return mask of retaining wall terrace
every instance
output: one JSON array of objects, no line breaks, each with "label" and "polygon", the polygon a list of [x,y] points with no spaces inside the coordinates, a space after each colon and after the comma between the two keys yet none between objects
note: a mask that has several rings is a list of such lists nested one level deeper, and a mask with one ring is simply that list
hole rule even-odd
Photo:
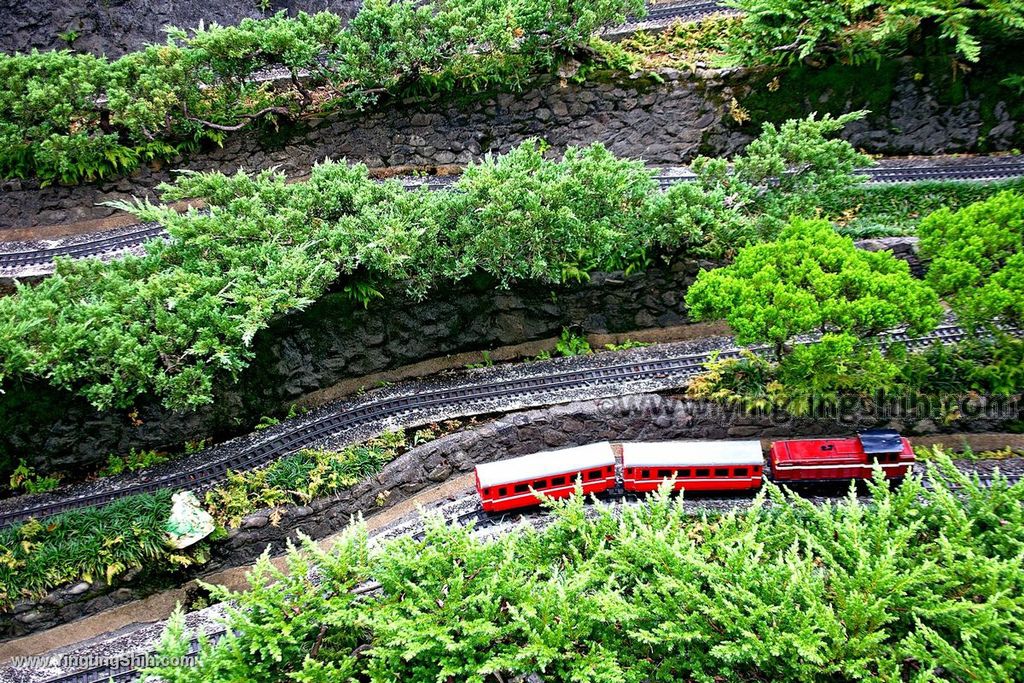
[{"label": "retaining wall terrace", "polygon": [[[841,82],[811,80],[770,92],[764,75],[742,70],[663,70],[655,77],[636,74],[597,74],[583,84],[556,78],[542,78],[527,92],[487,94],[390,102],[369,113],[335,115],[307,120],[269,136],[252,129],[229,137],[222,148],[214,147],[164,165],[139,168],[130,177],[72,187],[42,187],[34,180],[11,180],[0,183],[0,230],[100,219],[116,212],[98,203],[140,196],[155,198],[154,186],[173,177],[171,169],[212,170],[262,169],[275,166],[292,176],[306,174],[313,164],[327,157],[361,161],[372,167],[465,165],[489,152],[502,153],[529,137],[542,137],[557,154],[569,146],[601,141],[619,156],[639,158],[656,165],[686,164],[697,155],[733,155],[758,134],[760,123],[825,111],[836,113],[867,108],[874,111],[867,120],[850,124],[843,135],[857,147],[876,154],[926,154],[1002,150],[1024,144],[1017,108],[989,86],[1000,77],[980,68],[957,81],[956,97],[948,96],[946,82],[922,76],[920,63],[908,59],[895,62],[882,71],[840,73]],[[743,124],[733,102],[750,103],[752,119]],[[810,89],[796,96],[788,90]]]},{"label": "retaining wall terrace", "polygon": [[[476,464],[547,450],[607,440],[635,440],[769,438],[846,434],[872,427],[890,427],[907,434],[932,434],[940,429],[930,416],[880,416],[860,414],[815,418],[795,418],[786,415],[750,413],[713,404],[651,394],[573,403],[508,415],[481,427],[449,435],[408,451],[384,467],[381,472],[349,489],[311,502],[308,506],[278,508],[279,523],[271,523],[271,509],[252,513],[225,539],[214,544],[211,561],[199,570],[177,573],[161,582],[150,579],[145,586],[134,585],[132,579],[118,581],[113,585],[83,582],[56,590],[40,601],[23,600],[9,613],[0,615],[0,638],[15,637],[61,624],[155,592],[170,582],[250,563],[269,547],[274,555],[284,551],[288,539],[295,540],[299,532],[321,539],[345,527],[355,514],[367,514],[388,507],[453,477],[472,471]],[[942,425],[942,431],[988,431],[997,429],[1003,420],[976,418]]]},{"label": "retaining wall terrace", "polygon": [[5,383],[0,399],[0,454],[16,464],[21,457],[42,471],[99,464],[111,453],[126,453],[131,449],[179,449],[184,442],[210,436],[222,438],[250,430],[262,415],[280,414],[283,408],[305,395],[338,382],[458,352],[488,349],[558,336],[564,326],[578,326],[583,332],[610,333],[677,325],[687,322],[682,296],[703,264],[679,259],[668,266],[660,262],[647,271],[626,277],[621,273],[596,273],[586,283],[554,287],[523,282],[512,291],[495,289],[490,282],[464,282],[433,293],[420,302],[398,291],[375,301],[366,309],[339,293],[328,294],[304,311],[281,317],[254,339],[255,359],[236,384],[219,391],[213,405],[188,413],[166,411],[154,400],[140,399],[135,413],[113,410],[100,413],[76,396],[39,381]]}]

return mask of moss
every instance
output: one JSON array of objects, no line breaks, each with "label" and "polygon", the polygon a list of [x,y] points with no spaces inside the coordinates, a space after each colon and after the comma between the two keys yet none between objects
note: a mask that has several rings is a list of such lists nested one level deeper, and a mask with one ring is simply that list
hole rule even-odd
[{"label": "moss", "polygon": [[[866,108],[879,116],[889,111],[896,85],[904,77],[927,89],[937,102],[946,107],[954,107],[968,101],[978,101],[982,123],[977,151],[993,151],[985,139],[988,132],[1001,121],[995,110],[1001,106],[1010,119],[1024,121],[1024,96],[1004,82],[1009,75],[1024,72],[1024,40],[992,42],[985,49],[980,64],[966,69],[953,61],[950,55],[924,48],[919,54],[872,64],[855,66],[836,64],[823,68],[800,66],[784,70],[764,71],[753,78],[750,91],[740,102],[750,115],[750,120],[735,127],[754,135],[765,122],[777,123],[787,119],[805,116],[810,112],[837,114]],[[1024,143],[1024,132],[1018,127],[1016,143]]]},{"label": "moss", "polygon": [[865,108],[873,112],[886,112],[903,65],[894,60],[877,65],[846,66],[836,65],[822,69],[800,66],[784,71],[764,71],[753,79],[750,93],[742,99],[742,105],[750,115],[750,120],[740,127],[755,135],[764,122],[776,123],[793,118],[802,118],[812,111],[836,115]]}]

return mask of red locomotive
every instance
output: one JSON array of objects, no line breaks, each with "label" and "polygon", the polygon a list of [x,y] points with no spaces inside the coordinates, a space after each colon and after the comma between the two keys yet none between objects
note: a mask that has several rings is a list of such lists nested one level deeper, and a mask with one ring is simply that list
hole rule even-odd
[{"label": "red locomotive", "polygon": [[[612,444],[607,442],[534,454],[476,466],[476,483],[483,509],[489,513],[539,504],[538,492],[556,498],[571,496],[578,477],[586,494],[602,492],[615,487],[620,473],[624,490],[649,491],[656,489],[663,481],[675,477],[675,488],[691,491],[737,491],[758,489],[767,473],[777,482],[847,481],[854,479],[870,479],[876,462],[889,479],[905,477],[915,459],[910,441],[892,430],[872,430],[850,438],[777,441],[772,444],[766,466],[759,441],[686,441]],[[621,448],[621,473],[617,472],[615,448]]]},{"label": "red locomotive", "polygon": [[595,493],[610,489],[616,485],[615,456],[610,442],[601,442],[578,447],[539,453],[476,466],[476,484],[484,511],[494,512],[539,504],[539,499],[534,491],[555,498],[569,497],[573,492],[577,478],[581,480],[584,494]]},{"label": "red locomotive", "polygon": [[675,477],[674,488],[695,491],[745,490],[759,488],[762,483],[763,454],[760,441],[691,441],[622,443],[622,477],[624,489],[632,491],[652,491],[657,489],[665,479]]},{"label": "red locomotive", "polygon": [[874,430],[864,432],[855,437],[839,439],[817,439],[782,441],[773,443],[770,452],[772,479],[781,482],[832,481],[856,479],[870,479],[875,462],[881,467],[887,478],[898,478],[906,475],[915,458],[910,441],[891,430]]}]

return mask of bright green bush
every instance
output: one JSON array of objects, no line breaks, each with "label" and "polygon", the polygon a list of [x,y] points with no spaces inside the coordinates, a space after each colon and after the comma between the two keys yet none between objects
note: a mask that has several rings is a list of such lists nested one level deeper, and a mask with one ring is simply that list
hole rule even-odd
[{"label": "bright green bush", "polygon": [[725,319],[741,344],[768,343],[774,346],[777,359],[782,357],[786,343],[796,334],[835,332],[864,338],[905,324],[912,333],[923,333],[934,327],[943,314],[934,291],[910,275],[908,265],[887,252],[869,252],[855,248],[851,239],[838,235],[827,221],[795,219],[782,233],[777,241],[749,246],[741,250],[731,265],[701,273],[685,297],[691,316],[697,320]]},{"label": "bright green bush", "polygon": [[[597,29],[645,11],[642,0],[579,0],[553,3],[536,0],[440,0],[426,5],[410,0],[368,0],[347,26],[331,12],[243,20],[238,26],[201,26],[192,32],[170,28],[167,44],[150,46],[114,61],[62,51],[0,56],[0,177],[38,177],[47,182],[73,183],[123,173],[152,158],[171,158],[205,140],[220,142],[225,134],[268,120],[293,119],[310,110],[364,109],[384,97],[490,87],[519,88],[529,76],[548,69],[586,44]],[[283,86],[251,80],[259,70],[281,65],[291,73],[291,83]]]},{"label": "bright green bush", "polygon": [[[721,681],[954,680],[1021,681],[1024,668],[1024,485],[998,481],[986,489],[955,473],[943,459],[929,489],[913,478],[892,491],[883,483],[873,485],[868,503],[851,495],[841,502],[817,506],[771,487],[749,510],[720,516],[687,517],[681,503],[664,495],[616,514],[598,505],[591,516],[580,499],[556,503],[551,525],[540,532],[529,527],[490,541],[476,540],[468,530],[431,522],[424,540],[400,539],[371,550],[362,529],[352,531],[327,553],[310,544],[290,554],[286,573],[262,560],[251,577],[252,591],[235,594],[216,589],[217,598],[232,598],[224,640],[202,648],[197,667],[159,667],[152,672],[173,683],[250,680],[491,681],[535,673],[550,681]],[[165,634],[161,654],[174,657],[187,649],[189,639],[178,616]],[[351,592],[370,578],[381,584],[375,595]],[[314,566],[321,583],[309,579]]]},{"label": "bright green bush", "polygon": [[923,220],[919,229],[922,255],[932,259],[927,276],[930,284],[951,303],[961,320],[972,326],[984,325],[994,322],[1020,323],[1024,318],[1024,194],[1008,191],[956,211],[941,209]]}]

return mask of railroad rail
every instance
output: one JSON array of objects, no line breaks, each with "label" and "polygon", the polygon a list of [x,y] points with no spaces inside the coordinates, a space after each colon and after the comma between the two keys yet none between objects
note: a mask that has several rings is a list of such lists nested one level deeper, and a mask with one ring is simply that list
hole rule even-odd
[{"label": "railroad rail", "polygon": [[[204,490],[224,480],[229,470],[235,472],[254,469],[323,439],[388,421],[406,426],[414,426],[432,411],[443,411],[449,419],[494,411],[494,401],[516,402],[525,406],[549,405],[570,400],[587,391],[606,397],[631,393],[623,390],[623,385],[652,382],[667,388],[678,387],[704,370],[704,366],[713,356],[721,359],[738,358],[744,349],[734,348],[721,351],[686,354],[658,359],[611,362],[607,365],[477,383],[472,376],[448,386],[377,398],[371,397],[360,403],[348,404],[296,424],[284,423],[265,439],[234,452],[199,462],[192,469],[165,474],[110,490],[27,504],[23,507],[0,512],[0,528],[33,518],[40,519],[71,510],[103,505],[126,496],[166,489]],[[891,332],[878,337],[878,345],[903,344],[910,349],[927,347],[935,343],[950,344],[963,340],[968,334],[955,325],[943,325],[926,336],[914,337],[905,332]],[[769,354],[769,346],[751,347],[754,353]],[[815,343],[809,340],[797,343]]]},{"label": "railroad rail", "polygon": [[[102,683],[108,681],[127,683],[141,680],[140,670],[131,663],[121,667],[114,665],[103,665],[46,679],[43,683]],[[540,508],[530,510],[491,514],[477,508],[448,518],[448,524],[464,525],[473,524],[476,529],[484,529],[502,525],[515,524],[546,516],[547,510]],[[637,505],[645,495],[626,491],[618,487],[597,496],[598,500]],[[196,662],[199,652],[199,636],[191,640],[189,649],[182,663],[192,665]],[[369,581],[351,591],[357,595],[368,595],[380,591],[380,583]],[[227,633],[227,629],[218,627],[202,635],[209,643],[216,643]],[[845,487],[840,491],[837,486],[836,493],[823,494],[822,498],[844,498],[847,494]],[[978,476],[979,485],[992,486],[994,476]],[[1011,485],[1021,482],[1021,475],[1001,475]],[[744,495],[728,496],[728,500],[752,500],[749,492]],[[723,500],[722,496],[702,496],[701,499],[713,502]],[[421,531],[411,535],[415,540],[423,540],[425,534]],[[958,485],[950,484],[950,488],[957,489]],[[927,481],[923,485],[930,487]]]},{"label": "railroad rail", "polygon": [[704,1],[663,4],[648,4],[646,14],[642,17],[629,17],[624,25],[613,30],[627,29],[638,24],[653,22],[660,22],[677,19],[682,20],[693,20],[702,18],[715,13],[724,12],[736,13],[738,11],[714,0],[702,0]]},{"label": "railroad rail", "polygon": [[[871,183],[905,183],[927,181],[995,181],[1024,177],[1024,156],[1013,156],[981,161],[969,160],[965,162],[936,165],[878,166],[854,171],[860,175],[866,176]],[[10,271],[35,266],[44,266],[52,262],[55,257],[82,258],[103,256],[140,246],[147,240],[167,237],[167,231],[155,223],[147,223],[113,236],[98,234],[90,239],[72,244],[42,249],[7,252],[0,252],[0,271]],[[422,182],[406,182],[407,189],[423,187],[433,190],[447,189],[457,179],[452,177],[444,179],[436,178]],[[660,188],[664,189],[678,182],[692,181],[695,176],[683,174],[660,174],[655,176]]]}]

